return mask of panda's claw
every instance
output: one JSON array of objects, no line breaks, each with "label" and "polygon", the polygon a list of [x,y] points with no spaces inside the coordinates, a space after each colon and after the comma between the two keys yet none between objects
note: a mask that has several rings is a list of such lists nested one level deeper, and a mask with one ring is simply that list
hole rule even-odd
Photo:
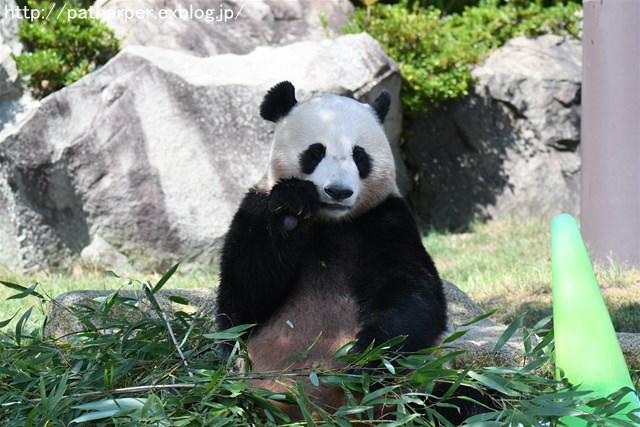
[{"label": "panda's claw", "polygon": [[283,221],[283,225],[285,230],[287,231],[291,231],[296,228],[298,224],[298,218],[292,215],[285,215]]},{"label": "panda's claw", "polygon": [[308,181],[292,178],[280,182],[273,187],[270,194],[270,199],[269,203],[272,208],[271,210],[274,214],[281,215],[291,215],[306,220],[310,219],[319,208],[320,203],[318,195],[314,184]]}]

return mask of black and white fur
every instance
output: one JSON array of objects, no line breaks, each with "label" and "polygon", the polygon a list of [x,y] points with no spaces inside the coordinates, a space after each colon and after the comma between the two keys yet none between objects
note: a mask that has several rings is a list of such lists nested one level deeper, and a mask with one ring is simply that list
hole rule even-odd
[{"label": "black and white fur", "polygon": [[[266,177],[246,194],[231,224],[222,253],[217,325],[219,329],[250,323],[258,324],[247,344],[255,372],[282,370],[343,367],[333,354],[347,342],[356,341],[352,352],[360,352],[373,342],[378,344],[400,335],[408,336],[400,350],[410,352],[439,344],[446,327],[446,305],[440,278],[432,260],[423,247],[416,222],[396,186],[394,160],[382,126],[390,104],[389,94],[384,90],[372,105],[333,95],[315,97],[298,103],[293,85],[283,81],[268,92],[261,106],[261,117],[276,123]],[[319,392],[327,407],[338,406],[341,402]],[[289,357],[309,349],[306,359]],[[261,383],[262,387],[278,389],[277,384]]]}]

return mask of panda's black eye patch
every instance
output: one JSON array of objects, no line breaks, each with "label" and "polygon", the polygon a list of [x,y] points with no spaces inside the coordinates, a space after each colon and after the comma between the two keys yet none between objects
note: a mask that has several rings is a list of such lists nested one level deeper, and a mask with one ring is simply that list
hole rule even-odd
[{"label": "panda's black eye patch", "polygon": [[322,144],[318,143],[314,143],[309,146],[300,156],[300,165],[301,171],[305,174],[311,174],[322,160],[325,156],[326,151],[326,147]]},{"label": "panda's black eye patch", "polygon": [[353,158],[356,165],[358,169],[359,175],[361,179],[365,179],[369,175],[371,171],[371,167],[372,163],[371,158],[364,148],[356,145],[353,149]]}]

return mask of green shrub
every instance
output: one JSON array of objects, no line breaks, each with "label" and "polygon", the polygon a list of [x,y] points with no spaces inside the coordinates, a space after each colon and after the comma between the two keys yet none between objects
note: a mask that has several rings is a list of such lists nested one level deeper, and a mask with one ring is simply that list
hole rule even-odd
[{"label": "green shrub", "polygon": [[19,25],[19,37],[26,51],[15,58],[20,75],[28,76],[28,82],[36,96],[42,97],[76,81],[106,62],[119,51],[120,46],[112,31],[99,19],[67,19],[67,14],[70,9],[80,10],[89,6],[92,2],[87,0],[78,2],[53,2],[46,0],[28,2],[29,7],[45,11],[36,19],[31,20],[25,19]]},{"label": "green shrub", "polygon": [[[441,10],[446,13],[460,13],[467,7],[478,6],[483,0],[410,0],[411,4],[416,3],[423,7],[433,6]],[[545,7],[561,5],[571,3],[582,4],[582,0],[537,0]],[[367,3],[396,4],[403,0],[351,0],[355,6],[366,6]],[[503,0],[502,3],[509,3],[520,6],[528,4],[531,0]]]},{"label": "green shrub", "polygon": [[[408,0],[410,5],[418,4],[422,7],[434,7],[440,10],[446,14],[457,13],[461,13],[467,8],[481,5],[484,0]],[[376,3],[383,4],[398,4],[405,0],[351,0],[352,4],[357,7],[365,7],[370,6]],[[582,0],[536,0],[536,2],[545,7],[564,5],[572,3],[582,5]],[[532,0],[501,0],[500,4],[510,4],[518,7],[527,6]]]},{"label": "green shrub", "polygon": [[371,7],[369,19],[365,9],[357,9],[350,24],[343,31],[347,33],[356,33],[366,31],[380,42],[389,56],[394,59],[400,68],[403,79],[402,99],[406,114],[412,116],[428,113],[442,101],[466,95],[473,82],[470,70],[492,50],[501,46],[510,39],[519,36],[535,36],[551,33],[578,38],[580,27],[579,5],[574,3],[547,7],[535,2],[502,4],[497,0],[483,0],[478,7],[467,7],[463,13],[443,16],[441,10],[431,6],[423,7],[417,2],[403,1],[394,5],[375,4]]}]

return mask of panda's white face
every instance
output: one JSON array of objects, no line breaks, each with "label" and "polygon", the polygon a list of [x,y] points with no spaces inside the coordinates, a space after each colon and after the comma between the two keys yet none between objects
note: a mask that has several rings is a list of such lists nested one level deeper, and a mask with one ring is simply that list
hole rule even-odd
[{"label": "panda's white face", "polygon": [[348,98],[336,96],[321,96],[298,104],[277,124],[268,168],[266,185],[269,189],[282,179],[297,178],[310,181],[315,184],[321,204],[320,217],[325,220],[342,220],[372,208],[390,194],[398,194],[395,182],[395,168],[390,146],[372,107]]}]

